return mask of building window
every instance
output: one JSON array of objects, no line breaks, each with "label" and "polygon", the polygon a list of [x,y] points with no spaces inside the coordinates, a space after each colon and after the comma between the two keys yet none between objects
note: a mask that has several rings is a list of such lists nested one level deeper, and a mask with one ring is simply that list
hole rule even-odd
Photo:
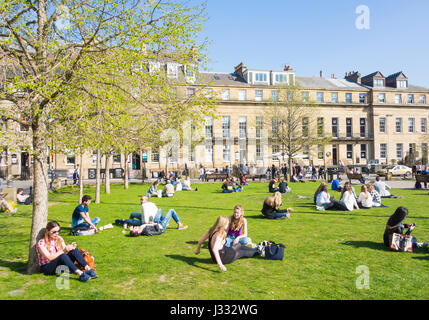
[{"label": "building window", "polygon": [[405,80],[397,80],[397,88],[406,88],[407,86],[407,81]]},{"label": "building window", "polygon": [[205,147],[205,162],[211,163],[212,161],[213,163],[213,145],[211,144],[206,144]]},{"label": "building window", "polygon": [[347,144],[347,159],[352,159],[353,157],[353,145],[351,144]]},{"label": "building window", "polygon": [[396,128],[396,133],[401,133],[402,131],[402,118],[396,118],[395,126]]},{"label": "building window", "polygon": [[258,140],[256,142],[256,160],[259,161],[263,160],[263,151],[262,147],[261,142],[262,141]]},{"label": "building window", "polygon": [[151,162],[155,163],[159,163],[159,153],[151,153]]},{"label": "building window", "polygon": [[262,101],[263,99],[263,90],[255,90],[255,101]]},{"label": "building window", "polygon": [[206,117],[205,120],[205,135],[206,139],[212,139],[213,137],[213,117]]},{"label": "building window", "polygon": [[361,144],[361,159],[366,159],[366,155],[367,145],[365,144]]},{"label": "building window", "polygon": [[230,136],[230,116],[223,116],[222,119],[222,137],[225,138],[229,138]]},{"label": "building window", "polygon": [[420,100],[419,98],[420,104],[426,104],[426,95],[420,95]]},{"label": "building window", "polygon": [[386,118],[382,117],[383,118],[379,118],[379,132],[382,133],[386,133]]},{"label": "building window", "polygon": [[75,163],[75,153],[73,152],[71,152],[66,155],[66,165],[74,165]]},{"label": "building window", "polygon": [[346,99],[346,103],[352,103],[352,94],[350,93],[346,93],[345,95]]},{"label": "building window", "polygon": [[317,92],[317,102],[321,102],[320,103],[324,102],[324,93],[322,92]]},{"label": "building window", "polygon": [[352,128],[352,118],[346,118],[346,137],[351,138],[352,136],[353,131]]},{"label": "building window", "polygon": [[384,103],[386,102],[385,97],[385,93],[379,93],[378,95],[379,99],[379,103]]},{"label": "building window", "polygon": [[223,145],[223,161],[226,162],[230,162],[230,145],[228,143],[224,142]]},{"label": "building window", "polygon": [[362,93],[360,93],[359,96],[359,103],[365,103],[366,101],[366,94]]},{"label": "building window", "polygon": [[222,94],[221,96],[222,100],[230,100],[230,90],[228,89],[224,89],[222,90]]},{"label": "building window", "polygon": [[287,75],[285,74],[276,74],[275,77],[275,82],[283,83],[287,83]]},{"label": "building window", "polygon": [[318,158],[319,160],[323,160],[324,158],[324,150],[323,145],[320,145],[319,143],[318,148]]},{"label": "building window", "polygon": [[334,138],[338,138],[338,118],[332,118],[332,134]]},{"label": "building window", "polygon": [[414,94],[408,94],[408,104],[414,104]]},{"label": "building window", "polygon": [[366,135],[366,119],[364,118],[360,118],[360,137],[365,137]]},{"label": "building window", "polygon": [[422,154],[422,159],[425,159],[427,164],[428,158],[428,144],[426,143],[422,143],[422,148],[421,146]]},{"label": "building window", "polygon": [[208,88],[204,89],[204,94],[206,98],[212,98],[213,96],[213,89],[211,88]]},{"label": "building window", "polygon": [[421,133],[427,133],[427,119],[425,118],[421,118]]},{"label": "building window", "polygon": [[[29,125],[26,125],[20,124],[20,132],[28,132],[29,130]],[[24,122],[26,122],[30,119],[26,116],[22,116],[22,121]]]},{"label": "building window", "polygon": [[287,95],[287,101],[293,101],[294,99],[294,93],[292,92],[288,92]]},{"label": "building window", "polygon": [[277,135],[279,131],[277,130],[279,130],[279,126],[278,119],[274,117],[272,119],[272,132],[273,136]]},{"label": "building window", "polygon": [[279,101],[279,91],[277,90],[272,90],[271,93],[271,100],[275,102]]},{"label": "building window", "polygon": [[280,153],[280,149],[279,145],[272,145],[272,155],[278,155]]},{"label": "building window", "polygon": [[402,159],[403,157],[403,144],[401,143],[397,143],[396,146],[396,155],[397,159]]},{"label": "building window", "polygon": [[384,80],[382,79],[374,79],[374,87],[383,87],[384,85]]},{"label": "building window", "polygon": [[240,116],[239,119],[239,138],[242,139],[246,139],[247,135],[247,118],[244,116]]},{"label": "building window", "polygon": [[302,136],[306,138],[309,136],[309,119],[308,117],[304,117],[302,120]]},{"label": "building window", "polygon": [[266,82],[267,80],[267,74],[265,73],[255,73],[255,81],[258,82]]},{"label": "building window", "polygon": [[324,133],[324,118],[322,117],[318,117],[317,120],[317,131],[318,137],[323,137]]},{"label": "building window", "polygon": [[331,102],[334,103],[338,103],[338,94],[337,92],[333,92],[332,94],[331,92]]},{"label": "building window", "polygon": [[409,146],[409,153],[410,155],[414,155],[416,150],[416,144],[414,143],[410,143]]},{"label": "building window", "polygon": [[262,136],[263,122],[263,118],[259,116],[257,116],[256,119],[256,138],[261,138]]},{"label": "building window", "polygon": [[193,95],[194,97],[195,92],[195,88],[187,88],[186,90],[186,94],[188,99],[192,97]]},{"label": "building window", "polygon": [[387,149],[387,145],[385,144],[380,144],[380,158],[382,159],[386,159]]},{"label": "building window", "polygon": [[167,77],[172,78],[177,78],[178,73],[177,70],[178,70],[177,65],[167,64]]},{"label": "building window", "polygon": [[114,153],[113,156],[113,164],[121,164],[121,154],[119,153]]},{"label": "building window", "polygon": [[247,99],[246,96],[246,90],[239,90],[238,93],[238,100],[243,101],[245,101]]},{"label": "building window", "polygon": [[415,118],[408,118],[408,132],[410,133],[414,133],[415,129]]},{"label": "building window", "polygon": [[397,104],[401,104],[402,102],[402,94],[395,94],[395,103]]},{"label": "building window", "polygon": [[309,92],[307,91],[302,91],[301,93],[301,97],[303,102],[308,102],[309,100]]}]

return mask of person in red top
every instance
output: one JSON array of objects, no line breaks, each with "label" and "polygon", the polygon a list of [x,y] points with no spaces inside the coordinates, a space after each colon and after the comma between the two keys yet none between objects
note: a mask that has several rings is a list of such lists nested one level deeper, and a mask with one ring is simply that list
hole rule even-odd
[{"label": "person in red top", "polygon": [[[69,270],[78,275],[80,281],[85,282],[98,276],[94,272],[89,266],[76,246],[76,244],[66,245],[63,239],[59,234],[60,230],[60,225],[55,221],[51,221],[46,225],[44,236],[37,242],[36,249],[38,256],[40,271],[47,275],[54,275],[58,266],[63,265],[67,266]],[[85,268],[85,272],[81,271],[74,263],[76,260],[81,266]]]}]

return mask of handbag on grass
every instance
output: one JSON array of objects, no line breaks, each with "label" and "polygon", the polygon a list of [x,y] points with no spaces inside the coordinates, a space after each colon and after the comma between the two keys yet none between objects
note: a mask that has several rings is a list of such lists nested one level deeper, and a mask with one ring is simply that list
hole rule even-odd
[{"label": "handbag on grass", "polygon": [[404,234],[393,233],[392,235],[391,233],[390,244],[390,248],[393,252],[394,251],[413,252],[413,236]]},{"label": "handbag on grass", "polygon": [[[94,270],[96,269],[95,262],[94,264],[94,259],[88,251],[84,249],[79,249],[84,259],[88,264],[91,269]],[[80,270],[85,271],[85,268],[82,266],[76,261],[74,263]]]},{"label": "handbag on grass", "polygon": [[283,260],[285,246],[282,244],[276,244],[275,242],[271,241],[269,241],[269,243],[265,248],[265,259],[272,260]]}]

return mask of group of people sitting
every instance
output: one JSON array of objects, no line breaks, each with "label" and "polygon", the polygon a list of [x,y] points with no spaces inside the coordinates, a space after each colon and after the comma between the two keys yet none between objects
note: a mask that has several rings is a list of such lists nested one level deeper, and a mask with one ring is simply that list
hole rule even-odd
[{"label": "group of people sitting", "polygon": [[[280,181],[278,178],[274,178],[269,182],[268,189],[269,192],[272,193],[278,192],[283,193],[287,193],[292,191],[290,187],[288,187],[288,185],[284,178],[280,178]],[[276,187],[276,183],[279,183],[278,187]]]},{"label": "group of people sitting", "polygon": [[159,187],[160,182],[159,180],[155,180],[149,189],[146,194],[147,197],[173,197],[176,191],[198,191],[198,188],[192,189],[191,185],[191,181],[189,176],[185,176],[187,177],[182,181],[181,179],[176,180],[171,179],[167,179],[163,190],[158,190],[158,185]]},{"label": "group of people sitting", "polygon": [[371,181],[365,184],[362,184],[359,196],[357,196],[354,189],[349,182],[345,182],[343,187],[341,184],[342,179],[340,177],[332,181],[332,190],[341,192],[340,200],[337,200],[328,193],[328,187],[326,183],[322,182],[316,191],[313,200],[317,210],[336,210],[351,211],[355,209],[368,209],[372,207],[385,207],[381,202],[381,198],[400,198],[394,195],[389,192],[390,187],[385,182],[381,181],[380,177],[376,177],[376,181]]},{"label": "group of people sitting", "polygon": [[231,178],[226,178],[221,187],[222,191],[222,193],[228,193],[239,192],[243,190],[244,186],[244,185],[248,185],[246,181],[244,179],[244,184],[240,184],[237,179],[236,177],[229,177]]}]

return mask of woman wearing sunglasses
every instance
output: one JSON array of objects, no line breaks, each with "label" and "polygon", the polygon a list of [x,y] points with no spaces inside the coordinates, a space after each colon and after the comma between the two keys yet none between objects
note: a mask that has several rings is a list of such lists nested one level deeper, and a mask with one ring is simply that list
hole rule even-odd
[{"label": "woman wearing sunglasses", "polygon": [[[41,238],[37,244],[36,249],[37,251],[40,269],[45,275],[54,275],[58,266],[63,265],[67,266],[69,270],[78,275],[80,281],[85,282],[98,276],[94,272],[89,266],[76,246],[76,244],[66,245],[62,237],[59,236],[60,226],[56,221],[52,221],[47,224],[45,230],[44,237]],[[81,266],[85,268],[85,272],[82,272],[74,263],[76,260]]]}]

